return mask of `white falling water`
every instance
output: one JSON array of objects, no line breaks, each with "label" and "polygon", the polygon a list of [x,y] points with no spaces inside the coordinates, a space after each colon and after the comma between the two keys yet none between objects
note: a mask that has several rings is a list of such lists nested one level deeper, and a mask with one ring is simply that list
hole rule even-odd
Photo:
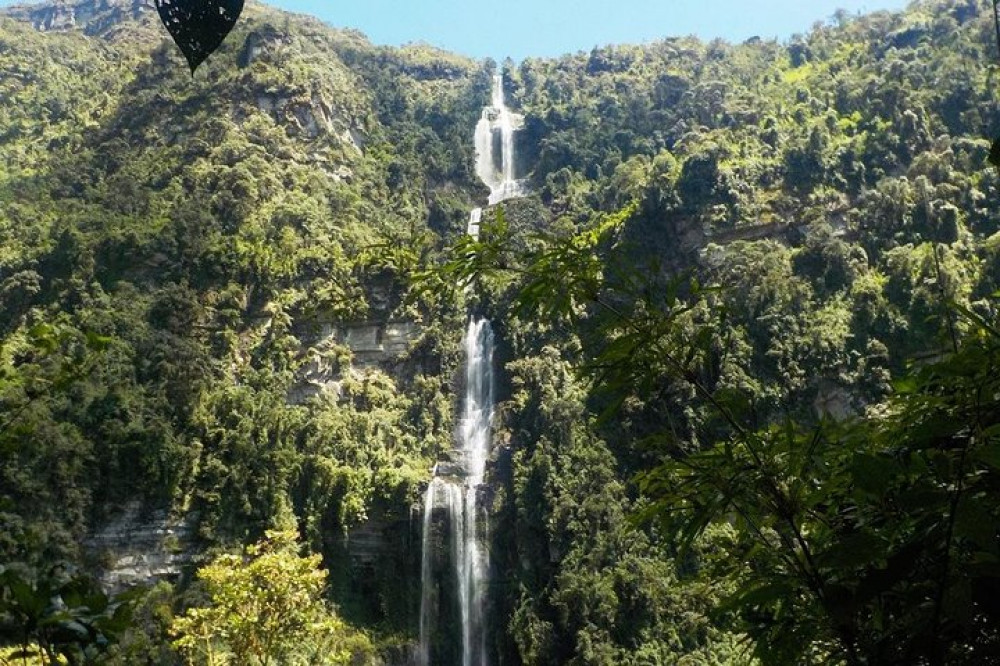
[{"label": "white falling water", "polygon": [[433,508],[436,504],[436,496],[439,486],[436,465],[433,478],[425,493],[422,533],[421,560],[421,608],[419,629],[420,633],[420,645],[418,659],[420,666],[429,666],[430,660],[431,621],[430,612],[435,602],[433,595],[434,587],[432,578],[431,545],[430,532],[431,534]]},{"label": "white falling water", "polygon": [[515,178],[514,133],[523,126],[523,117],[509,110],[505,104],[502,77],[498,73],[494,78],[491,105],[484,109],[475,131],[475,144],[477,157],[476,168],[477,175],[491,190],[489,204],[494,205],[506,199],[525,195],[524,183]]},{"label": "white falling water", "polygon": [[425,494],[424,507],[421,575],[422,591],[421,599],[419,663],[423,666],[432,666],[431,649],[436,607],[442,600],[438,598],[432,563],[434,557],[432,539],[434,508],[445,508],[449,517],[451,556],[455,569],[458,603],[460,613],[463,666],[486,666],[485,637],[483,622],[483,599],[488,559],[479,539],[485,530],[485,517],[479,509],[478,494],[483,484],[491,440],[491,423],[493,411],[493,332],[488,320],[470,318],[463,343],[466,357],[465,387],[462,412],[457,433],[457,464],[440,464],[435,467],[435,475]]},{"label": "white falling water", "polygon": [[482,208],[477,207],[472,210],[470,214],[470,218],[467,229],[467,234],[475,239],[479,240],[480,226],[482,215]]},{"label": "white falling water", "polygon": [[467,475],[465,485],[463,514],[465,518],[461,538],[454,541],[462,544],[456,555],[459,578],[460,606],[462,610],[463,640],[463,666],[486,665],[483,619],[483,590],[487,565],[485,552],[480,548],[479,531],[478,490],[483,484],[487,459],[490,451],[493,404],[493,331],[487,319],[470,319],[464,343],[467,357],[465,402],[460,428],[460,446],[464,454]]},{"label": "white falling water", "polygon": [[[434,577],[432,537],[434,508],[444,508],[449,518],[450,538],[460,615],[463,666],[487,666],[484,619],[484,598],[488,568],[488,554],[482,547],[481,538],[487,532],[486,517],[479,505],[479,489],[483,487],[486,465],[490,451],[493,408],[493,333],[489,320],[471,317],[463,341],[466,359],[465,388],[454,456],[456,462],[435,465],[434,477],[425,494],[422,541],[420,639],[418,661],[421,666],[434,666],[432,650],[435,619],[442,615],[436,612],[442,603]],[[494,205],[506,199],[523,195],[526,191],[522,182],[515,179],[514,134],[524,120],[505,107],[501,75],[495,75],[491,105],[485,108],[476,129],[477,175],[491,190],[489,204]],[[470,213],[467,234],[478,239],[483,210],[475,207]]]}]

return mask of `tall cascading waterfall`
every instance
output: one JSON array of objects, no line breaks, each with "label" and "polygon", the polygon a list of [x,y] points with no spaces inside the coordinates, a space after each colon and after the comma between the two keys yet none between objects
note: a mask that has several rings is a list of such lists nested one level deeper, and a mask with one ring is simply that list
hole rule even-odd
[{"label": "tall cascading waterfall", "polygon": [[[441,528],[435,529],[435,514],[444,514],[450,537],[450,560],[461,630],[461,666],[487,666],[484,597],[488,573],[488,554],[480,541],[487,531],[486,514],[481,509],[479,499],[491,446],[491,424],[494,406],[493,389],[493,333],[489,320],[470,316],[463,343],[466,358],[464,394],[455,450],[449,453],[449,459],[435,465],[433,478],[425,493],[422,536],[420,639],[419,662],[421,666],[443,666],[450,661],[457,661],[458,650],[442,650],[440,637],[449,587],[440,580],[440,567],[435,567],[435,535],[440,535]],[[514,135],[524,119],[505,108],[502,77],[495,75],[491,103],[485,108],[475,131],[477,176],[490,188],[489,206],[525,193],[524,184],[515,179]],[[471,210],[467,233],[478,238],[483,208]]]}]

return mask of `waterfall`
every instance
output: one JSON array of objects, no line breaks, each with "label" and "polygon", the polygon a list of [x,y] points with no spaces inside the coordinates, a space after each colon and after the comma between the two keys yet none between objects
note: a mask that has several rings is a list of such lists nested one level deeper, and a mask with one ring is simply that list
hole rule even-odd
[{"label": "waterfall", "polygon": [[430,535],[432,526],[432,516],[438,484],[435,467],[434,476],[425,493],[421,551],[421,608],[419,629],[420,635],[420,644],[418,661],[423,666],[429,666],[430,652],[430,635],[431,625],[430,610],[434,605],[434,587],[432,578],[431,543]]},{"label": "waterfall", "polygon": [[482,213],[482,208],[477,207],[472,210],[470,214],[470,218],[467,229],[467,234],[473,238],[478,240],[479,236]]},{"label": "waterfall", "polygon": [[494,78],[490,106],[485,107],[475,130],[475,144],[477,157],[476,166],[476,174],[491,190],[488,204],[494,205],[506,199],[525,195],[525,187],[523,182],[516,179],[515,163],[514,135],[523,125],[523,117],[509,110],[505,104],[502,75],[496,74]]},{"label": "waterfall", "polygon": [[478,490],[483,484],[486,462],[490,452],[490,439],[493,408],[493,331],[486,319],[470,319],[464,343],[466,352],[466,382],[464,408],[460,426],[460,445],[465,457],[467,475],[463,508],[465,519],[461,536],[461,547],[455,558],[459,569],[459,589],[463,628],[463,666],[485,665],[485,635],[483,631],[483,586],[487,565],[485,553],[480,547],[479,532]]},{"label": "waterfall", "polygon": [[[462,410],[456,434],[456,449],[449,454],[449,460],[435,464],[432,480],[425,493],[421,553],[421,593],[419,666],[442,666],[447,657],[435,654],[435,630],[441,632],[441,604],[445,602],[441,590],[447,589],[436,575],[434,564],[435,509],[443,509],[447,517],[459,617],[461,624],[461,666],[487,666],[484,603],[489,566],[487,553],[480,540],[487,532],[486,513],[480,509],[479,492],[484,485],[486,466],[491,446],[491,424],[494,406],[493,387],[493,332],[489,320],[470,316],[463,341],[466,362]],[[524,121],[505,107],[501,75],[494,76],[491,104],[485,108],[475,133],[477,175],[490,187],[490,206],[525,192],[523,184],[515,179],[514,134]],[[470,213],[467,233],[478,239],[483,209],[475,208]]]},{"label": "waterfall", "polygon": [[452,464],[438,464],[425,494],[422,538],[420,640],[419,663],[423,666],[435,665],[432,645],[435,620],[440,618],[438,604],[443,603],[433,565],[434,510],[443,508],[448,518],[452,561],[457,585],[457,602],[461,624],[462,666],[486,666],[483,601],[488,559],[479,539],[485,531],[485,517],[480,509],[478,495],[484,481],[486,464],[490,451],[493,404],[493,333],[488,319],[470,318],[463,343],[466,359],[463,405],[456,436],[458,441]]}]

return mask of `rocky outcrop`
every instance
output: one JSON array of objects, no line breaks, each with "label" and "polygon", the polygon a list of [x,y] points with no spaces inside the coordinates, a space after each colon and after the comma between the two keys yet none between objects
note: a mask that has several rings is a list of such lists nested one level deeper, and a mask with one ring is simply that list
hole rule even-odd
[{"label": "rocky outcrop", "polygon": [[365,141],[363,133],[357,127],[345,127],[345,121],[337,117],[335,109],[322,95],[315,93],[308,99],[300,97],[292,97],[284,94],[261,91],[254,96],[254,103],[258,109],[270,115],[277,121],[289,127],[296,133],[311,139],[324,135],[333,133],[343,145],[359,154],[363,153]]},{"label": "rocky outcrop", "polygon": [[420,328],[412,322],[390,322],[385,324],[361,323],[342,325],[327,324],[321,327],[317,340],[311,345],[306,353],[309,360],[300,370],[298,382],[289,393],[288,399],[291,404],[300,404],[310,398],[325,392],[339,395],[342,380],[349,373],[360,373],[388,366],[408,352],[412,343],[419,337]]},{"label": "rocky outcrop", "polygon": [[89,35],[99,35],[128,19],[138,19],[144,14],[155,15],[155,9],[152,0],[63,0],[59,2],[16,6],[4,12],[17,19],[26,21],[39,31],[55,31],[80,30]]},{"label": "rocky outcrop", "polygon": [[419,515],[415,510],[408,515],[401,506],[389,511],[374,511],[366,521],[347,530],[333,529],[324,532],[323,550],[332,594],[345,618],[357,625],[381,624],[393,628],[395,638],[380,650],[385,666],[415,666],[416,648],[415,637],[419,623],[421,550],[420,531],[421,523]]},{"label": "rocky outcrop", "polygon": [[102,585],[111,592],[117,592],[138,585],[149,585],[161,580],[177,580],[185,568],[193,563],[195,551],[193,540],[196,515],[190,514],[181,519],[175,518],[165,509],[149,510],[140,502],[129,502],[121,512],[89,535],[83,545],[88,555],[96,561]]},{"label": "rocky outcrop", "polygon": [[[310,139],[332,134],[346,147],[361,155],[364,149],[364,133],[358,124],[363,122],[353,114],[338,106],[335,85],[321,76],[311,82],[309,90],[294,86],[270,85],[254,91],[252,100],[258,109],[272,116],[276,121],[285,125],[293,132]],[[301,49],[289,33],[269,24],[264,24],[249,33],[244,41],[238,60],[239,67],[243,69],[251,68],[258,63],[273,66],[282,66],[290,60],[300,56]]]},{"label": "rocky outcrop", "polygon": [[859,412],[855,397],[845,389],[830,382],[821,381],[817,389],[817,393],[812,406],[817,416],[831,419],[835,421],[843,421],[857,416]]},{"label": "rocky outcrop", "polygon": [[241,68],[246,68],[266,55],[273,55],[281,49],[290,45],[292,41],[289,35],[278,30],[272,26],[266,25],[249,33],[244,43],[243,49],[237,62]]}]

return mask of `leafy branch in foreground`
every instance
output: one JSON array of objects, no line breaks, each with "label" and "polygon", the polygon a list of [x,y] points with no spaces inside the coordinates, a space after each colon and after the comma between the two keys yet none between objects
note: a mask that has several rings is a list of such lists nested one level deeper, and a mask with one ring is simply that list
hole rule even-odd
[{"label": "leafy branch in foreground", "polygon": [[68,663],[72,664],[95,663],[131,625],[133,608],[139,592],[128,592],[113,598],[106,595],[92,578],[74,573],[62,567],[55,567],[44,574],[33,571],[22,564],[0,565],[0,643],[17,645],[22,659],[38,655],[50,664]]},{"label": "leafy branch in foreground", "polygon": [[[730,601],[758,640],[758,653],[772,663],[787,663],[801,657],[802,645],[822,645],[829,655],[849,663],[971,663],[997,652],[996,636],[988,629],[1000,620],[995,594],[1000,584],[1000,561],[997,549],[1000,433],[1000,386],[993,370],[1000,361],[1000,337],[984,335],[968,340],[958,353],[918,370],[897,386],[898,392],[879,413],[852,424],[825,423],[811,429],[790,423],[747,436],[735,436],[710,448],[667,463],[641,477],[642,492],[654,499],[645,515],[689,542],[711,523],[734,522],[741,537],[741,554],[752,563],[742,591]],[[751,457],[747,442],[751,440],[758,457]]]},{"label": "leafy branch in foreground", "polygon": [[199,65],[219,47],[234,27],[243,9],[244,0],[157,0],[156,5],[162,22],[186,58],[193,74]]}]

